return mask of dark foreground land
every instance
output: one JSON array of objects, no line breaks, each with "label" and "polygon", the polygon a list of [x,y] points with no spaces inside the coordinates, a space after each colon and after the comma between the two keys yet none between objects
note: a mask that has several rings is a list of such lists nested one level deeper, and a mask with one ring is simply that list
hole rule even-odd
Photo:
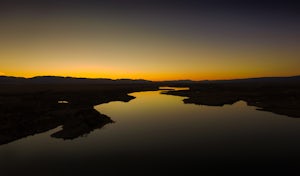
[{"label": "dark foreground land", "polygon": [[[12,83],[10,78],[6,83],[0,84],[0,145],[4,144],[32,135],[44,132],[62,125],[62,130],[50,135],[55,138],[72,139],[82,136],[113,122],[113,120],[92,108],[96,105],[113,101],[129,101],[134,98],[127,94],[138,91],[157,90],[159,86],[166,86],[189,87],[190,90],[167,91],[163,92],[167,94],[189,97],[183,102],[213,106],[222,106],[226,104],[232,104],[240,100],[246,101],[248,105],[255,106],[261,110],[268,111],[293,117],[300,117],[300,79],[283,78],[278,81],[277,79],[270,81],[263,79],[253,80],[195,82],[183,81],[153,83],[149,82],[129,83],[125,80],[121,83],[104,80],[100,83],[89,82],[78,83],[72,79],[68,84],[64,84],[64,79],[60,77],[60,82],[53,83],[44,82],[40,84],[39,81],[28,83],[24,80]],[[193,174],[200,175],[218,175],[226,173],[241,175],[254,175],[280,173],[284,175],[292,174],[298,171],[299,162],[297,158],[284,157],[279,159],[275,156],[260,158],[255,157],[236,159],[230,156],[222,158],[208,158],[202,157],[188,158],[184,157],[185,150],[171,157],[159,152],[147,155],[137,152],[126,155],[114,154],[109,153],[105,156],[92,156],[88,158],[70,159],[66,161],[63,157],[52,160],[48,158],[41,158],[37,166],[33,163],[22,163],[16,166],[20,170],[13,168],[6,168],[9,172],[13,171],[19,175],[26,171],[32,175],[93,175],[97,173],[105,175],[117,175],[129,173],[139,175],[169,175],[174,174],[189,175]],[[63,168],[70,165],[70,169]],[[27,168],[36,168],[31,170]]]},{"label": "dark foreground land", "polygon": [[0,145],[31,135],[44,132],[62,125],[62,130],[51,135],[52,137],[66,139],[73,139],[88,133],[105,125],[114,122],[109,117],[96,111],[93,106],[112,101],[122,101],[127,102],[134,98],[128,94],[134,92],[152,90],[158,90],[158,86],[166,86],[189,87],[189,90],[165,91],[165,94],[189,97],[183,102],[201,105],[218,106],[222,106],[226,104],[232,104],[240,100],[246,101],[248,105],[255,106],[260,110],[267,111],[292,117],[300,117],[300,76],[295,77],[279,78],[266,78],[220,81],[204,81],[200,82],[184,81],[153,82],[142,80],[119,80],[49,77],[38,77],[29,79],[10,77],[1,77],[0,82]]},{"label": "dark foreground land", "polygon": [[196,83],[186,84],[191,90],[186,90],[172,91],[164,92],[165,94],[183,96],[188,98],[183,101],[186,103],[190,103],[199,105],[218,106],[222,106],[228,104],[232,104],[236,102],[241,100],[246,102],[250,106],[255,106],[259,110],[272,112],[278,114],[284,115],[292,117],[300,117],[300,81],[299,77],[290,77],[286,78],[270,78],[252,79],[240,80],[218,81],[208,81]]},{"label": "dark foreground land", "polygon": [[100,113],[93,108],[96,105],[113,101],[122,101],[126,102],[134,98],[127,93],[150,90],[157,90],[157,86],[150,84],[136,84],[132,85],[128,84],[93,84],[89,85],[75,84],[5,84],[0,86],[0,145],[31,135],[44,132],[55,128],[62,125],[62,130],[51,135],[52,137],[66,139],[73,139],[88,133],[114,121],[105,115]]}]

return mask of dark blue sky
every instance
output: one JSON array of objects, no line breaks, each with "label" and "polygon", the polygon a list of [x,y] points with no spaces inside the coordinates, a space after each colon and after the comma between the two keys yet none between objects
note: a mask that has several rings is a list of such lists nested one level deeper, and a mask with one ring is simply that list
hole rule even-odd
[{"label": "dark blue sky", "polygon": [[278,13],[285,13],[294,14],[298,13],[299,5],[298,1],[286,0],[41,0],[25,0],[27,1],[19,0],[2,0],[1,5],[2,9],[6,9],[10,10],[18,7],[25,8],[38,8],[49,9],[66,7],[71,8],[83,8],[87,7],[89,8],[93,8],[129,9],[134,10],[134,8],[140,8],[144,9],[151,8],[155,9],[166,8],[180,9],[195,10],[224,10],[226,11],[231,10],[236,11],[236,10],[253,12],[258,11],[270,11]]}]

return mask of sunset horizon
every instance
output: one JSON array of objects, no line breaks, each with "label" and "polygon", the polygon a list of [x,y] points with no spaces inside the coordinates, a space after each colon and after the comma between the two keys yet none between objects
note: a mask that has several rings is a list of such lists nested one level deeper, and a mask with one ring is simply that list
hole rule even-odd
[{"label": "sunset horizon", "polygon": [[151,176],[156,175],[274,175],[300,175],[300,72],[300,4],[294,0],[0,0],[0,166],[1,176],[18,176],[22,175],[41,176],[125,175]]},{"label": "sunset horizon", "polygon": [[231,79],[255,77],[299,75],[300,55],[300,33],[298,20],[299,16],[296,12],[296,7],[288,2],[273,2],[245,1],[241,3],[237,1],[232,1],[228,4],[222,1],[175,1],[142,1],[128,0],[115,2],[106,0],[97,2],[92,0],[84,1],[70,1],[66,0],[58,1],[47,0],[42,2],[31,1],[14,3],[9,1],[2,4],[0,20],[2,28],[0,30],[0,73],[7,75],[29,77],[41,75],[51,75],[96,78],[101,77],[115,79],[122,78],[160,80],[189,79],[193,80],[212,79]]},{"label": "sunset horizon", "polygon": [[167,79],[146,79],[142,77],[117,77],[113,78],[109,77],[96,77],[98,76],[92,77],[79,76],[61,75],[49,75],[51,74],[41,75],[26,76],[18,75],[12,75],[0,74],[0,76],[10,77],[23,78],[29,79],[39,77],[55,77],[70,78],[74,78],[93,79],[105,79],[118,80],[122,79],[139,80],[144,80],[156,82],[156,81],[160,82],[169,81],[179,81],[183,80],[196,81],[205,81],[228,80],[248,79],[259,78],[274,78],[283,77],[281,78],[290,77],[295,77],[300,76],[300,74],[288,75],[265,75],[261,76],[259,75],[255,76],[251,76],[247,77],[248,76],[242,77],[219,77],[213,78],[215,77],[207,78],[209,77],[197,79],[184,78],[184,77],[180,79],[173,78]]}]

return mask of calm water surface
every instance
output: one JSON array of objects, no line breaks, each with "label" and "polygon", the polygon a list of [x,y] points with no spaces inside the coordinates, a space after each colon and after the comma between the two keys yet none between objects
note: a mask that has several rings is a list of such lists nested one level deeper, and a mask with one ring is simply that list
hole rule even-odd
[{"label": "calm water surface", "polygon": [[300,119],[277,115],[269,112],[257,111],[255,107],[247,106],[245,102],[240,101],[232,105],[226,105],[221,107],[202,106],[182,103],[183,97],[160,94],[162,91],[148,91],[129,94],[137,98],[128,102],[112,102],[95,106],[95,108],[113,119],[115,123],[107,125],[103,129],[96,130],[86,136],[71,140],[52,139],[50,135],[62,127],[59,127],[45,133],[32,136],[4,145],[0,146],[0,168],[3,173],[32,172],[41,172],[45,169],[60,173],[67,173],[78,169],[78,171],[101,169],[104,163],[114,166],[131,163],[132,165],[141,164],[145,161],[151,162],[159,160],[166,162],[171,162],[175,160],[181,160],[200,162],[219,160],[238,160],[245,161],[253,159],[268,159],[279,161],[300,158]]}]

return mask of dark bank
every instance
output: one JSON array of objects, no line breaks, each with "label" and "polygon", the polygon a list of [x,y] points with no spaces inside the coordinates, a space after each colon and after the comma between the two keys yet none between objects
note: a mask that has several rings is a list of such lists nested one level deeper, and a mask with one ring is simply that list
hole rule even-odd
[{"label": "dark bank", "polygon": [[[284,82],[229,82],[155,82],[132,84],[40,84],[1,84],[1,144],[0,148],[1,164],[1,170],[8,175],[28,174],[33,175],[80,175],[97,173],[106,175],[127,174],[142,175],[195,174],[260,174],[278,173],[287,174],[297,173],[299,168],[299,151],[300,124],[297,118],[289,117],[299,117],[297,113],[299,102],[299,82],[284,79]],[[167,86],[188,87],[190,90],[165,90],[157,91],[159,86]],[[293,104],[289,107],[294,113],[281,110],[287,108],[288,103]],[[265,111],[256,111],[263,108]],[[180,95],[171,96],[165,94]],[[262,104],[250,104],[254,102]]]}]

